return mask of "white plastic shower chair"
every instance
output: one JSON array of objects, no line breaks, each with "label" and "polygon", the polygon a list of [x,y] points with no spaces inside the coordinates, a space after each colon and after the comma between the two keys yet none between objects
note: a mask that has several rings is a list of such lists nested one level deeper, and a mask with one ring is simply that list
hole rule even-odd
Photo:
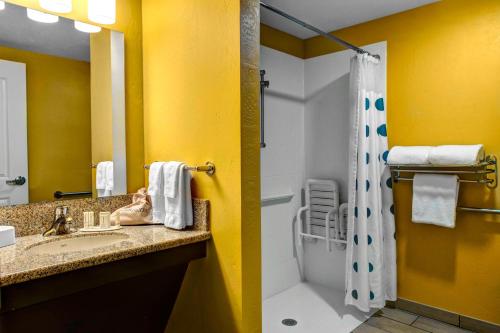
[{"label": "white plastic shower chair", "polygon": [[[298,245],[302,247],[303,238],[308,238],[325,240],[327,251],[331,252],[331,242],[335,243],[339,249],[345,249],[346,239],[345,218],[342,219],[345,222],[343,224],[339,215],[339,187],[336,181],[332,180],[314,179],[309,179],[306,183],[306,205],[298,210],[297,217],[297,225]],[[311,232],[312,226],[324,226],[325,228],[325,236],[316,235]],[[305,221],[306,231],[304,231],[304,225],[301,215],[305,212],[306,217]],[[331,228],[335,228],[332,236],[331,234]]]}]

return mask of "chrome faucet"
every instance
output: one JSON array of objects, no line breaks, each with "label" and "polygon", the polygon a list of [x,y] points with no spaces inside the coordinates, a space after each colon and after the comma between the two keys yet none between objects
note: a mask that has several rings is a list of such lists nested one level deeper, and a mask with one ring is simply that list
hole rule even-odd
[{"label": "chrome faucet", "polygon": [[72,232],[71,223],[72,225],[73,219],[69,215],[69,206],[58,206],[55,210],[55,217],[53,222],[50,228],[43,233],[43,236],[61,235],[68,234]]}]

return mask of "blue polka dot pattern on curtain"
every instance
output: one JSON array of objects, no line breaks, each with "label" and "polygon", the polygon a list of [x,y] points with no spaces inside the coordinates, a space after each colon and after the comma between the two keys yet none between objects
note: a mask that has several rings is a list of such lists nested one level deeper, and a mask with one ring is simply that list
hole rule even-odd
[{"label": "blue polka dot pattern on curtain", "polygon": [[382,155],[382,157],[385,163],[386,162],[387,164],[388,153],[389,155],[389,150],[386,150]]},{"label": "blue polka dot pattern on curtain", "polygon": [[[345,298],[346,304],[351,304],[364,311],[368,311],[372,307],[383,306],[385,299],[396,299],[394,220],[394,208],[392,198],[392,181],[386,164],[388,156],[387,129],[387,113],[385,102],[381,93],[375,92],[371,84],[377,81],[375,77],[368,80],[355,80],[361,84],[357,93],[358,98],[357,109],[352,108],[353,112],[351,119],[355,119],[359,122],[351,128],[357,132],[351,133],[355,140],[348,159],[352,162],[350,170],[349,187],[349,204],[352,208],[348,210],[349,219],[347,253],[346,288],[348,292]],[[371,65],[364,63],[350,73],[359,73],[362,67]],[[372,75],[372,70],[366,70],[367,75]],[[371,86],[363,85],[364,81]]]},{"label": "blue polka dot pattern on curtain", "polygon": [[386,124],[383,124],[378,127],[377,128],[377,134],[384,137],[387,137],[387,131]]}]

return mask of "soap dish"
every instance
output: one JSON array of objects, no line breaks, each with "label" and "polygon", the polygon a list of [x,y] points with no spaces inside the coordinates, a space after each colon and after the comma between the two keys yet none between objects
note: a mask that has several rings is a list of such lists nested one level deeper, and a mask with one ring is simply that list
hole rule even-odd
[{"label": "soap dish", "polygon": [[96,226],[94,227],[82,228],[78,230],[82,232],[106,232],[118,230],[124,228],[121,226],[112,226],[107,228],[103,228]]}]

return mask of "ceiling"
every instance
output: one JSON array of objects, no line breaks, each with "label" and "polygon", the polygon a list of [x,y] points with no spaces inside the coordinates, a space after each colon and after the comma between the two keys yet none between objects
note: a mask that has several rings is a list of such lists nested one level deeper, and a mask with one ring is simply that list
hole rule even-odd
[{"label": "ceiling", "polygon": [[[438,1],[436,0],[262,0],[267,4],[271,5],[324,31],[329,32],[357,24],[408,10]],[[268,10],[261,7],[261,22],[276,29],[286,32],[302,39],[309,38],[318,35]]]},{"label": "ceiling", "polygon": [[0,45],[45,54],[57,56],[84,61],[89,61],[90,57],[90,44],[89,34],[81,32],[75,29],[73,21],[65,18],[59,18],[59,22],[50,24],[37,22],[33,21],[26,16],[26,8],[7,3],[5,9],[0,12]]}]

